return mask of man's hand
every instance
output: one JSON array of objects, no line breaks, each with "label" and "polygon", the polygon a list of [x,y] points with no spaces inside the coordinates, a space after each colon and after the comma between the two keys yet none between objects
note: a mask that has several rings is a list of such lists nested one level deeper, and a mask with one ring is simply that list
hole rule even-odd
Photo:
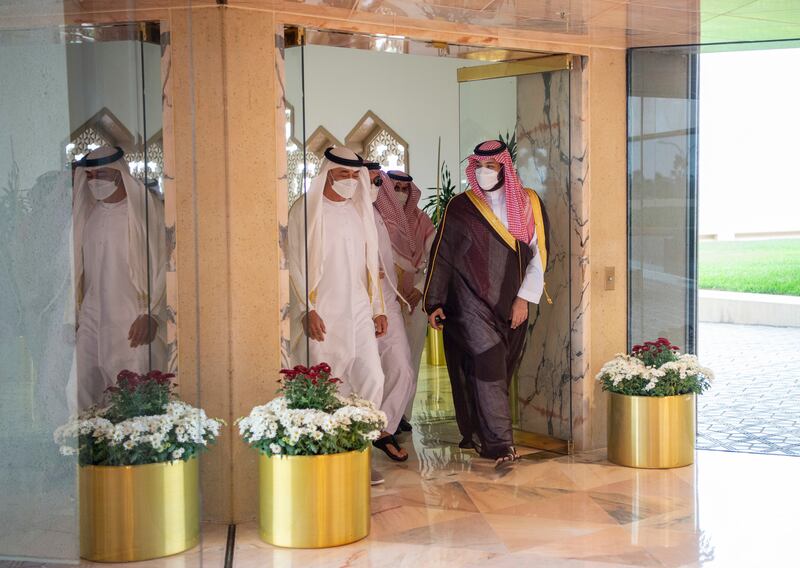
[{"label": "man's hand", "polygon": [[306,333],[310,339],[321,342],[324,342],[326,331],[325,323],[315,310],[311,310],[304,318],[304,325]]},{"label": "man's hand", "polygon": [[522,325],[528,317],[529,313],[528,308],[528,302],[522,298],[516,297],[512,304],[511,323],[511,328],[515,329]]},{"label": "man's hand", "polygon": [[128,338],[131,348],[135,348],[144,345],[150,344],[155,338],[158,327],[157,321],[146,313],[138,317],[133,323],[130,328]]},{"label": "man's hand", "polygon": [[388,327],[388,318],[384,315],[380,315],[374,318],[375,330],[375,336],[378,338],[382,337],[386,334]]},{"label": "man's hand", "polygon": [[433,313],[429,315],[428,319],[430,326],[434,329],[439,331],[443,329],[443,325],[441,322],[437,322],[437,316],[440,320],[444,321],[446,318],[442,308],[437,308]]},{"label": "man's hand", "polygon": [[422,298],[422,293],[416,288],[412,288],[411,293],[410,291],[405,299],[410,306],[412,314],[419,303]]}]

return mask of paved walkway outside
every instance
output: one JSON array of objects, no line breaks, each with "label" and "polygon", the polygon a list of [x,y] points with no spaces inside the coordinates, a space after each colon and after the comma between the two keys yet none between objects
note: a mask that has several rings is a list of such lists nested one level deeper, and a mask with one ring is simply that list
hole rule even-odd
[{"label": "paved walkway outside", "polygon": [[705,395],[699,397],[698,428],[698,449],[800,456],[800,328],[777,327],[712,323],[700,323],[698,343],[700,362],[715,371],[716,381]]}]

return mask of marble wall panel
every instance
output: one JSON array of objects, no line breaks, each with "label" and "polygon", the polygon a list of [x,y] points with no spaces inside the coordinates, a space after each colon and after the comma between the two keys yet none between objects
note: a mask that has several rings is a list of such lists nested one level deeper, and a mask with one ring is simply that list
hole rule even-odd
[{"label": "marble wall panel", "polygon": [[175,185],[175,166],[171,62],[172,52],[170,43],[169,20],[161,22],[161,86],[163,163],[164,212],[168,261],[166,276],[167,324],[168,361],[166,371],[178,374],[178,338],[177,310],[178,302],[176,221],[177,217]]},{"label": "marble wall panel", "polygon": [[[526,348],[517,377],[518,417],[520,429],[566,440],[570,439],[571,317],[570,264],[570,121],[569,70],[517,77],[517,168],[524,184],[537,192],[542,199],[549,222],[549,256],[545,280],[546,292],[538,306],[532,306]],[[547,302],[548,294],[553,303]]]},{"label": "marble wall panel", "polygon": [[[279,278],[281,366],[287,369],[290,365],[289,359],[290,347],[290,287],[287,254],[289,198],[287,164],[287,151],[282,151],[286,146],[287,142],[284,129],[276,128],[276,175],[276,194],[280,253]],[[282,24],[276,24],[274,33],[275,43],[274,71],[275,81],[275,91],[274,98],[275,102],[276,124],[283,124],[285,120],[285,103],[286,99],[285,70],[284,33]]]}]

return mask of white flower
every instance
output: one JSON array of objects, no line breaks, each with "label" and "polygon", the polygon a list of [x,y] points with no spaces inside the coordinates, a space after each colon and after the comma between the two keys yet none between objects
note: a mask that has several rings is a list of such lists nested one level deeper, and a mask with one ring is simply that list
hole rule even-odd
[{"label": "white flower", "polygon": [[269,446],[270,450],[273,454],[279,454],[283,451],[280,445],[273,443],[272,442]]},{"label": "white flower", "polygon": [[177,460],[181,459],[185,452],[185,448],[178,448],[172,452],[171,456],[173,460]]}]

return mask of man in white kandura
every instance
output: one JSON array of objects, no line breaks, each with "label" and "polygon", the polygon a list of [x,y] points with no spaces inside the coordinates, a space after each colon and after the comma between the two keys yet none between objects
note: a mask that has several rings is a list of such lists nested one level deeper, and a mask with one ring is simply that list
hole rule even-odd
[{"label": "man in white kandura", "polygon": [[340,391],[344,396],[353,392],[373,402],[378,409],[382,405],[384,381],[377,340],[387,332],[387,319],[380,285],[378,241],[369,189],[370,183],[362,159],[348,148],[327,148],[318,174],[312,181],[306,194],[295,201],[290,211],[288,237],[291,302],[292,363],[305,365],[326,362],[331,366],[333,374],[342,380]]},{"label": "man in white kandura", "polygon": [[[387,430],[373,445],[387,454],[389,458],[395,461],[405,461],[408,457],[408,453],[402,449],[397,439],[392,433],[398,429],[409,399],[414,393],[415,382],[411,354],[402,313],[410,308],[398,290],[397,275],[390,236],[385,224],[377,209],[373,208],[379,244],[382,292],[385,300],[388,323],[387,334],[378,340],[379,351],[385,378],[383,400],[381,408],[387,415],[388,423]],[[386,182],[386,174],[382,172],[379,163],[369,162],[365,164],[371,181],[371,201],[376,201],[381,186]]]},{"label": "man in white kandura", "polygon": [[385,182],[379,190],[375,206],[387,228],[391,241],[394,257],[394,270],[397,280],[397,287],[408,308],[403,310],[404,326],[410,348],[413,368],[413,387],[404,410],[405,417],[400,423],[400,430],[410,431],[411,427],[407,419],[411,418],[422,353],[426,339],[427,319],[420,301],[423,295],[426,269],[432,243],[435,236],[435,229],[431,220],[418,206],[421,195],[419,188],[414,184],[411,176],[403,172],[394,170],[382,175]]},{"label": "man in white kandura", "polygon": [[166,363],[166,249],[163,205],[159,198],[147,190],[143,184],[132,176],[121,149],[102,146],[92,151],[77,163],[74,180],[73,211],[74,266],[77,315],[76,357],[77,377],[72,377],[68,396],[72,410],[82,410],[96,404],[102,404],[106,388],[114,384],[118,373],[125,369],[140,373],[163,368]]}]

